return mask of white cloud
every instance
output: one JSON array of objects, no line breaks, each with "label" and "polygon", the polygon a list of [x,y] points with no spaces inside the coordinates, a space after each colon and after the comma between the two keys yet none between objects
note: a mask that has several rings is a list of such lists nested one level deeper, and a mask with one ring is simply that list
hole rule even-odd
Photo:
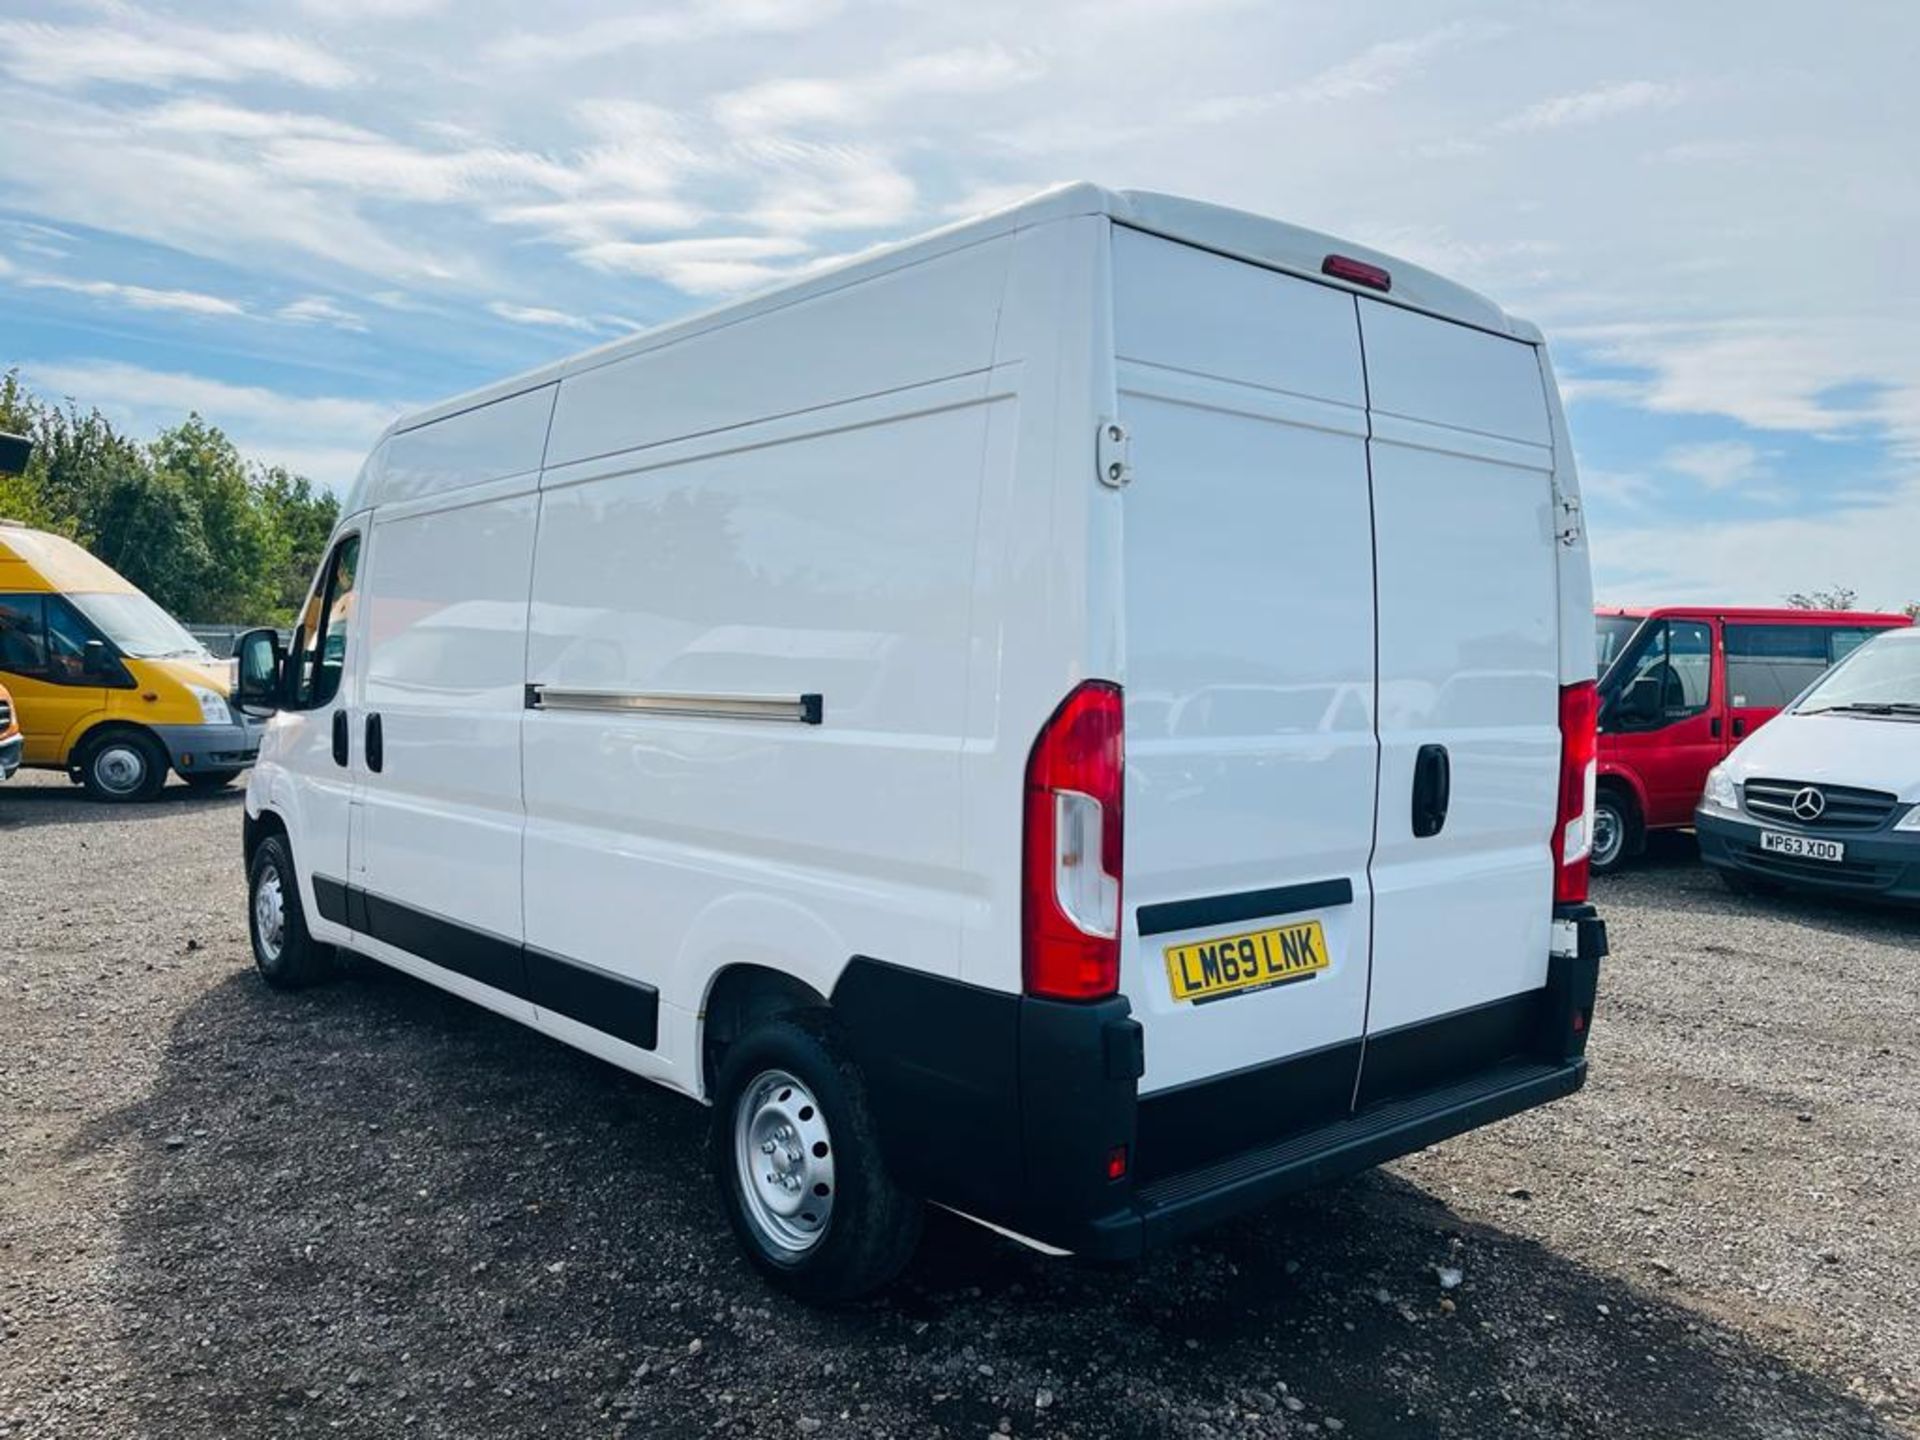
[{"label": "white cloud", "polygon": [[619,242],[589,246],[576,253],[583,262],[601,270],[653,277],[694,295],[720,295],[769,283],[790,272],[793,266],[768,263],[802,255],[808,247],[798,240],[774,236],[722,236],[643,243]]},{"label": "white cloud", "polygon": [[572,330],[584,333],[597,333],[601,327],[594,321],[562,311],[543,307],[520,305],[503,301],[492,301],[486,308],[497,317],[516,323]]},{"label": "white cloud", "polygon": [[239,303],[206,293],[177,289],[157,289],[102,280],[86,280],[44,275],[23,277],[22,283],[33,288],[48,289],[108,300],[139,310],[164,311],[207,316],[242,316],[248,312]]},{"label": "white cloud", "polygon": [[72,397],[84,405],[95,406],[132,434],[145,437],[184,418],[190,410],[224,429],[251,458],[285,465],[342,492],[382,429],[412,404],[373,402],[355,398],[296,396],[260,386],[238,385],[190,373],[154,370],[121,362],[28,362],[20,365],[24,381],[41,394]]},{"label": "white cloud", "polygon": [[1890,493],[1837,506],[1823,515],[1644,526],[1595,534],[1596,593],[1603,603],[1680,603],[1779,604],[1787,593],[1844,584],[1858,590],[1863,608],[1895,608],[1920,598],[1920,578],[1913,563],[1914,536],[1920,535],[1920,481],[1912,481]]},{"label": "white cloud", "polygon": [[1765,478],[1771,472],[1768,457],[1756,447],[1744,441],[1726,440],[1671,447],[1662,455],[1661,464],[1668,470],[1689,477],[1708,489],[1718,491],[1740,487]]},{"label": "white cloud", "polygon": [[1505,121],[1500,128],[1511,131],[1541,131],[1588,123],[1642,110],[1665,108],[1678,104],[1684,97],[1685,91],[1677,85],[1637,80],[1552,97],[1530,106]]},{"label": "white cloud", "polygon": [[368,328],[364,319],[328,297],[315,295],[300,298],[283,305],[273,313],[276,319],[297,324],[319,324],[353,332],[365,332]]},{"label": "white cloud", "polygon": [[1467,41],[1487,38],[1496,31],[1457,22],[1419,35],[1374,43],[1348,58],[1316,72],[1296,84],[1257,93],[1210,98],[1188,107],[1182,118],[1198,123],[1215,123],[1247,119],[1286,105],[1313,105],[1355,100],[1381,95],[1425,70],[1436,56]]},{"label": "white cloud", "polygon": [[688,0],[684,3],[657,5],[636,13],[617,13],[570,30],[514,31],[489,44],[486,57],[497,63],[526,67],[597,57],[636,47],[687,43],[711,39],[738,39],[759,34],[779,34],[812,28],[840,10],[839,0]]},{"label": "white cloud", "polygon": [[447,10],[451,0],[298,0],[300,9],[322,20],[368,20],[375,21],[410,19]]},{"label": "white cloud", "polygon": [[713,103],[714,116],[725,129],[753,135],[818,125],[853,125],[873,122],[887,107],[937,96],[975,96],[1038,78],[1044,68],[1035,56],[994,45],[939,51],[915,55],[873,71],[832,78],[780,78],[721,94]]},{"label": "white cloud", "polygon": [[293,36],[253,30],[138,22],[128,13],[126,25],[64,26],[28,21],[0,22],[0,69],[39,85],[59,87],[98,82],[165,87],[179,81],[230,81],[261,75],[312,87],[333,88],[350,84],[355,77],[351,68],[322,48]]}]

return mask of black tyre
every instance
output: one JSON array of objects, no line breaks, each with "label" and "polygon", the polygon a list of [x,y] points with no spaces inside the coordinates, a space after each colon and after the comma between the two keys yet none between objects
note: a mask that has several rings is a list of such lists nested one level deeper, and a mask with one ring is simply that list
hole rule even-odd
[{"label": "black tyre", "polygon": [[1590,865],[1595,874],[1615,873],[1634,855],[1638,853],[1644,842],[1639,815],[1635,806],[1616,789],[1602,789],[1595,798],[1594,837]]},{"label": "black tyre", "polygon": [[234,771],[208,772],[203,771],[184,774],[182,778],[189,787],[198,791],[216,791],[227,787],[244,772]]},{"label": "black tyre", "polygon": [[145,801],[154,798],[164,785],[168,771],[168,755],[151,734],[131,728],[114,728],[87,740],[77,765],[81,780],[91,798],[109,802]]},{"label": "black tyre", "polygon": [[812,1304],[845,1302],[880,1290],[902,1272],[917,1246],[924,1218],[922,1203],[899,1188],[884,1165],[861,1077],[837,1043],[825,1012],[800,1010],[762,1022],[730,1047],[717,1082],[711,1145],[713,1167],[727,1217],[753,1265],[783,1290]]},{"label": "black tyre", "polygon": [[332,948],[313,941],[306,926],[295,872],[285,839],[275,834],[264,839],[256,849],[249,873],[249,930],[256,967],[268,984],[283,991],[302,988],[328,978],[334,969]]}]

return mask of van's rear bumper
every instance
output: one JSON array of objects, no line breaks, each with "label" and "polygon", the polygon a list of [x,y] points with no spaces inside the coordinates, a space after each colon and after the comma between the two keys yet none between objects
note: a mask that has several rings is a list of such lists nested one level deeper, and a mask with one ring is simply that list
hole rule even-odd
[{"label": "van's rear bumper", "polygon": [[[1551,959],[1546,987],[1374,1038],[1369,1072],[1358,1042],[1143,1098],[1137,1091],[1145,1062],[1141,1030],[1124,998],[1074,1005],[1003,994],[866,960],[855,960],[834,992],[834,1008],[861,1066],[889,1164],[903,1184],[932,1200],[1063,1250],[1108,1259],[1130,1259],[1189,1232],[1572,1093],[1586,1080],[1585,1049],[1606,930],[1589,906],[1562,914],[1577,945]],[[1123,1157],[1124,1172],[1110,1179],[1109,1164]]]}]

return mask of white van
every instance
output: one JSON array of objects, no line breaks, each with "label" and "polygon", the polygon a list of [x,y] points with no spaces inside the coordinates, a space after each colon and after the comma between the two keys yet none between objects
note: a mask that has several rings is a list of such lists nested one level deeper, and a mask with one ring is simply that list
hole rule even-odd
[{"label": "white van", "polygon": [[1786,888],[1904,903],[1920,903],[1920,629],[1889,629],[1854,650],[1709,773],[1695,820],[1702,858],[1738,894]]},{"label": "white van", "polygon": [[714,1106],[714,1157],[727,1210],[753,1262],[798,1295],[834,1299],[874,1289],[906,1263],[927,1201],[1057,1250],[1126,1258],[1206,1223],[1576,1090],[1605,930],[1585,902],[1594,759],[1592,593],[1570,445],[1539,333],[1475,294],[1415,267],[1268,219],[1169,197],[1076,185],[430,409],[394,425],[364,467],[287,658],[260,632],[243,645],[244,700],[276,710],[249,787],[245,839],[258,967],[281,986],[316,979],[332,946],[378,959]]}]

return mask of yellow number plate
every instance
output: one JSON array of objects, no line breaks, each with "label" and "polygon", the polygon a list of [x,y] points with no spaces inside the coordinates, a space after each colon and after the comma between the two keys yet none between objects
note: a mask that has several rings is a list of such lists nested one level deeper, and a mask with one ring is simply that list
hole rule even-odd
[{"label": "yellow number plate", "polygon": [[1322,924],[1317,920],[1167,947],[1164,952],[1173,997],[1180,1001],[1201,1001],[1309,977],[1329,967],[1330,960]]}]

